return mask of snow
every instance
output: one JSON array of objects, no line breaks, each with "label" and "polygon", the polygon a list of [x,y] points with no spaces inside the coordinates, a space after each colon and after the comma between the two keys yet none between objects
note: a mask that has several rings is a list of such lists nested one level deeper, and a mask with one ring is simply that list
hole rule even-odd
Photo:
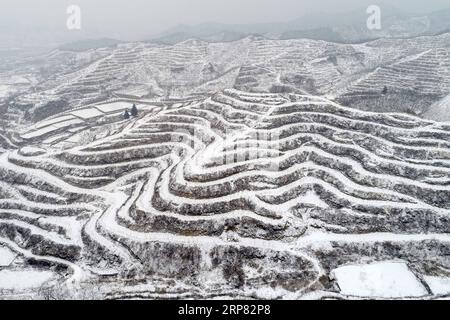
[{"label": "snow", "polygon": [[78,119],[72,119],[74,120],[69,120],[61,122],[57,122],[54,124],[49,126],[43,127],[39,129],[34,131],[30,131],[23,135],[22,136],[23,139],[30,139],[40,137],[46,134],[48,134],[59,129],[70,126],[84,123],[82,120]]},{"label": "snow", "polygon": [[349,265],[340,267],[332,271],[332,278],[336,280],[341,290],[341,294],[362,297],[381,298],[389,298],[418,297],[427,295],[427,291],[404,262],[380,262],[367,265]]},{"label": "snow", "polygon": [[50,280],[54,275],[52,272],[48,271],[20,270],[21,271],[9,270],[2,270],[0,273],[0,289],[19,290],[38,288]]},{"label": "snow", "polygon": [[38,129],[49,126],[56,123],[63,122],[69,120],[74,119],[74,117],[70,115],[66,115],[68,116],[64,116],[40,122],[35,125],[35,128]]},{"label": "snow", "polygon": [[54,127],[59,128],[67,127],[70,126],[84,123],[85,122],[79,119],[72,119],[74,120],[70,120],[54,124]]},{"label": "snow", "polygon": [[298,201],[300,203],[313,205],[322,208],[328,208],[329,206],[313,191],[308,191],[305,195],[299,198]]},{"label": "snow", "polygon": [[49,138],[43,141],[43,144],[51,144],[57,141],[66,137],[70,136],[70,134],[66,132],[64,133],[52,136]]},{"label": "snow", "polygon": [[275,287],[275,288],[267,286],[263,286],[251,292],[252,296],[255,296],[260,299],[269,300],[273,300],[280,299],[281,296],[285,299],[293,299],[297,298],[295,294],[295,293],[286,290],[279,287]]},{"label": "snow", "polygon": [[[429,186],[425,181],[412,181],[399,175],[370,172],[353,157],[334,155],[332,151],[340,147],[347,147],[347,142],[336,142],[324,136],[309,134],[307,129],[314,127],[309,124],[304,127],[306,132],[284,138],[284,142],[296,141],[293,139],[307,137],[323,146],[323,150],[313,144],[303,144],[295,150],[290,150],[278,158],[286,160],[296,154],[309,156],[283,170],[267,172],[255,166],[255,170],[230,170],[230,175],[225,170],[237,168],[236,163],[204,168],[201,161],[198,165],[195,160],[206,160],[220,155],[220,147],[237,143],[236,153],[242,152],[242,145],[252,137],[248,133],[267,132],[263,125],[259,131],[258,121],[251,121],[248,129],[236,129],[237,134],[227,140],[209,127],[210,120],[198,120],[193,116],[182,115],[161,118],[152,123],[154,116],[150,115],[115,126],[114,130],[120,131],[122,124],[126,128],[114,136],[99,139],[88,145],[99,149],[88,149],[84,146],[78,146],[67,153],[93,159],[85,163],[68,161],[71,157],[53,157],[52,151],[45,158],[29,159],[40,166],[34,169],[24,165],[25,161],[14,161],[22,158],[12,151],[0,158],[0,167],[6,171],[19,172],[33,180],[46,182],[49,186],[40,192],[28,191],[47,204],[20,198],[23,188],[18,190],[12,195],[18,199],[4,201],[6,205],[15,205],[20,201],[27,210],[39,209],[32,219],[23,219],[24,214],[16,214],[17,218],[11,220],[11,224],[29,230],[34,234],[47,238],[58,244],[70,243],[84,246],[80,235],[85,234],[99,246],[121,257],[125,264],[134,262],[136,258],[128,249],[129,243],[162,242],[173,245],[186,244],[200,248],[204,257],[201,261],[209,268],[210,253],[214,246],[229,246],[258,248],[303,257],[312,263],[317,272],[317,278],[328,273],[328,266],[321,266],[313,251],[306,247],[309,243],[332,246],[331,241],[355,242],[362,247],[371,247],[374,242],[400,241],[403,249],[410,242],[417,242],[423,239],[436,239],[448,243],[450,235],[418,233],[414,230],[400,234],[390,233],[359,234],[358,228],[352,228],[353,218],[363,217],[370,224],[373,214],[356,211],[357,205],[403,208],[428,208],[420,199],[400,194],[394,184],[416,185],[435,190],[448,190],[444,185]],[[405,297],[427,295],[426,291],[419,281],[404,263],[387,262],[363,266],[341,266],[332,273],[344,294],[365,297]],[[147,135],[161,150],[153,161],[125,157],[126,163],[120,161],[120,155],[155,147],[145,141],[138,145],[122,143],[126,141],[137,141],[147,133],[159,128],[158,121],[170,123],[171,127],[184,126],[184,120],[195,120],[190,127],[203,129],[204,137],[192,137],[196,147],[188,148],[172,138],[170,143],[157,138],[160,133]],[[348,204],[343,220],[336,222],[348,233],[332,234],[334,225],[319,226],[328,234],[313,233],[315,228],[307,228],[304,236],[299,236],[297,241],[287,241],[303,230],[297,227],[310,226],[315,218],[309,209],[299,217],[291,209],[298,205],[309,204],[325,208],[329,206],[320,198],[326,199],[327,191]],[[93,207],[80,220],[45,218],[40,214],[48,208],[60,211],[65,208],[74,208],[76,201],[63,205],[63,201],[46,201],[42,196],[52,199],[56,195],[67,196],[67,190],[80,193],[80,201],[87,200]],[[200,236],[192,235],[188,232],[169,231],[163,228],[159,230],[135,228],[138,223],[134,211],[143,213],[155,222],[160,218],[172,221],[186,222],[191,225],[206,225],[204,234]],[[220,226],[232,220],[254,221],[258,233],[238,236],[238,232],[228,232],[221,236],[210,234],[209,225]],[[322,156],[326,159],[338,159],[338,164],[354,166],[355,176],[339,170],[340,166],[327,166],[325,161],[314,161],[310,155]],[[97,189],[77,188],[69,184],[75,176],[84,182],[107,181],[109,185]],[[246,206],[235,206],[246,210],[232,210],[209,210],[220,202],[227,204],[233,202],[240,203],[245,201]],[[438,166],[410,164],[408,168],[421,168],[430,170],[437,175],[450,172],[445,166]],[[286,233],[274,240],[266,240],[265,231],[270,230],[270,226],[286,228]],[[268,299],[288,295],[281,289],[261,288],[260,294]],[[272,116],[271,107],[266,107],[267,112],[258,113],[259,122],[274,120],[284,120],[290,116]],[[259,190],[244,190],[240,188],[239,180],[251,181],[256,174],[265,177],[251,184]],[[352,150],[358,149],[370,161],[376,156],[358,145],[359,139],[347,139],[355,145]],[[292,199],[290,195],[297,196],[296,189],[303,191],[305,187],[320,187],[326,192],[310,191]],[[167,210],[161,211],[150,200],[158,196],[168,206]],[[55,233],[57,229],[43,228],[46,224],[59,226],[70,231],[60,236]],[[130,168],[119,179],[110,178],[110,168],[117,172]],[[197,190],[206,190],[207,186],[212,192],[211,197],[197,197]],[[337,129],[330,124],[319,126],[332,132],[345,133],[343,129]],[[112,156],[118,158],[120,163],[110,164],[102,160]],[[225,113],[212,119],[223,118],[223,123],[228,119],[232,125],[232,117]],[[274,142],[261,142],[263,150],[273,148]],[[250,109],[250,105],[236,101],[236,110],[243,107]],[[198,216],[187,210],[195,206],[201,209]],[[193,190],[192,197],[173,190]],[[393,164],[400,164],[400,161],[383,160],[380,156],[378,161]],[[268,196],[276,197],[283,201],[272,204]],[[95,267],[110,270],[110,266],[102,263]],[[86,112],[99,107],[86,108],[72,112]],[[283,129],[273,128],[271,132],[286,132],[286,125]],[[402,202],[385,195],[402,196]],[[255,269],[244,266],[244,270],[252,274]],[[247,94],[246,101],[261,101],[256,96],[251,100]],[[173,132],[173,136],[182,137],[190,135]],[[280,268],[273,268],[273,273],[285,271]],[[206,180],[208,172],[217,173]],[[272,159],[258,160],[253,163],[265,161],[271,163]],[[190,178],[196,174],[203,179]],[[390,253],[386,250],[382,254],[387,257]],[[145,161],[149,161],[149,165],[139,165]],[[230,192],[222,192],[225,185]],[[397,229],[385,228],[396,233]],[[85,259],[79,262],[85,267]],[[103,200],[92,200],[94,196]],[[64,121],[51,126],[62,125]],[[219,195],[213,195],[217,191],[221,191]],[[443,232],[438,228],[433,232]],[[381,219],[386,216],[380,212]],[[15,247],[11,248],[21,254]],[[392,185],[383,182],[388,180]],[[66,262],[70,266],[75,270],[74,266]],[[119,244],[126,241],[124,246]],[[177,152],[183,148],[184,152]]]},{"label": "snow", "polygon": [[358,234],[338,234],[328,233],[320,231],[321,232],[315,232],[309,235],[299,238],[298,243],[305,245],[334,242],[357,243],[365,243],[388,242],[394,242],[398,243],[412,241],[435,241],[450,242],[450,235],[446,234],[431,234],[433,233],[425,234],[426,233],[418,234],[407,234],[387,233],[381,232]]},{"label": "snow", "polygon": [[79,117],[83,119],[89,119],[101,116],[102,116],[105,114],[100,111],[94,108],[90,108],[88,109],[84,109],[71,112],[72,115]]},{"label": "snow", "polygon": [[58,129],[58,128],[52,126],[48,126],[38,130],[29,132],[21,136],[24,139],[30,139],[34,138],[39,137],[52,132]]},{"label": "snow", "polygon": [[0,267],[6,267],[10,265],[14,260],[16,256],[12,251],[5,247],[1,247],[0,245]]},{"label": "snow", "polygon": [[124,89],[116,92],[116,94],[123,95],[133,96],[137,98],[141,98],[149,94],[149,90],[147,86],[143,85],[144,86],[136,86]]},{"label": "snow", "polygon": [[[2,82],[6,84],[13,85],[27,85],[31,83],[31,81],[24,76],[22,75],[11,75],[11,74],[6,77],[7,78],[2,79]],[[32,74],[28,74],[25,76],[33,78],[33,76]],[[33,79],[31,80],[36,80],[34,79]]]},{"label": "snow", "polygon": [[430,119],[438,121],[450,121],[450,95],[445,96],[442,100],[438,101],[431,106],[424,115],[424,117]]},{"label": "snow", "polygon": [[6,85],[0,85],[0,98],[4,98],[8,96],[10,93],[14,91],[11,87],[12,86]]},{"label": "snow", "polygon": [[424,279],[430,288],[433,294],[438,295],[446,295],[450,294],[450,278],[448,277],[425,276],[424,276]]},{"label": "snow", "polygon": [[268,183],[262,182],[252,182],[251,185],[256,188],[267,189],[271,189],[277,187],[276,185]]},{"label": "snow", "polygon": [[131,108],[132,105],[130,103],[118,102],[115,102],[106,104],[98,105],[97,104],[96,108],[105,113],[116,112],[114,111],[124,110],[128,108]]},{"label": "snow", "polygon": [[35,156],[44,154],[46,152],[44,149],[30,146],[28,146],[20,149],[20,153],[25,156]]}]

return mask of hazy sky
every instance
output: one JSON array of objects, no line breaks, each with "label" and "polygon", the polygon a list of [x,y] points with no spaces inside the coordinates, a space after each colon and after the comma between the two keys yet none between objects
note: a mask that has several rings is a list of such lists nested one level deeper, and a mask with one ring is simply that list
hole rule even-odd
[{"label": "hazy sky", "polygon": [[[13,37],[15,32],[21,32],[30,37],[39,31],[39,37],[51,37],[66,32],[67,7],[72,4],[76,4],[81,8],[82,30],[79,35],[92,38],[107,36],[127,40],[136,40],[149,37],[179,24],[196,24],[206,22],[217,22],[235,24],[243,24],[284,21],[299,18],[310,13],[345,11],[361,8],[370,4],[378,4],[377,0],[241,0],[69,0],[0,0],[0,37],[5,37],[5,32],[9,37]],[[407,11],[425,13],[450,6],[449,0],[392,0],[387,2]]]}]

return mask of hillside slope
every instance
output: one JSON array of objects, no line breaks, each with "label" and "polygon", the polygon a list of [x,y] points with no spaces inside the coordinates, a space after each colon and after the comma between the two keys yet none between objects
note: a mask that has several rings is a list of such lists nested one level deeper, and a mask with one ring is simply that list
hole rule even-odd
[{"label": "hillside slope", "polygon": [[31,80],[26,83],[13,85],[14,95],[5,93],[4,101],[9,101],[9,112],[21,115],[21,119],[32,123],[64,111],[117,98],[145,99],[163,103],[167,101],[202,99],[217,92],[229,88],[260,93],[292,93],[318,95],[330,98],[344,105],[364,110],[383,112],[406,112],[417,115],[426,115],[429,107],[449,94],[450,46],[450,34],[405,39],[383,39],[361,44],[341,44],[312,40],[270,40],[256,35],[232,42],[212,43],[196,40],[190,40],[173,45],[138,43],[126,43],[112,47],[76,52],[54,51],[24,65],[17,65],[2,75],[7,80],[13,75]]},{"label": "hillside slope", "polygon": [[340,290],[331,274],[334,269],[346,264],[401,259],[410,266],[423,289],[414,291],[425,299],[438,296],[427,283],[427,277],[448,275],[450,271],[448,250],[450,242],[450,127],[444,124],[398,113],[378,114],[344,107],[317,96],[290,94],[253,93],[229,89],[196,102],[163,110],[155,107],[128,121],[117,120],[115,130],[104,136],[74,147],[57,147],[43,143],[49,136],[33,136],[32,148],[24,141],[21,149],[7,151],[0,155],[0,243],[21,257],[8,269],[17,272],[33,265],[43,272],[51,272],[51,278],[39,294],[28,289],[7,291],[13,295],[18,293],[61,297],[90,295],[96,297],[131,298],[257,297],[261,298],[350,297]]}]

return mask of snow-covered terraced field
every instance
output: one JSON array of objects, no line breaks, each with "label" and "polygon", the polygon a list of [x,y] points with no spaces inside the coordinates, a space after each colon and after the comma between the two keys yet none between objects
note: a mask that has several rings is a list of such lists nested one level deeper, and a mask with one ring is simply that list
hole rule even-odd
[{"label": "snow-covered terraced field", "polygon": [[[32,262],[44,271],[52,271],[46,293],[73,297],[84,292],[108,298],[164,298],[227,297],[273,298],[344,297],[353,296],[353,291],[333,280],[332,271],[344,265],[399,260],[404,264],[399,272],[414,284],[394,296],[431,298],[445,296],[444,289],[436,289],[450,274],[450,129],[448,125],[400,113],[379,114],[351,109],[317,96],[293,94],[252,93],[229,88],[201,101],[154,112],[130,120],[115,133],[89,143],[63,150],[50,147],[40,150],[6,150],[0,157],[0,244],[23,259],[24,267]],[[115,104],[94,107],[97,112],[117,112]],[[53,119],[36,126],[36,132],[56,123]],[[53,135],[49,132],[41,138],[35,137],[33,143],[38,145]],[[136,53],[115,55],[122,60],[133,59]],[[86,118],[90,113],[71,112],[71,116]],[[180,50],[180,61],[194,52]],[[387,296],[369,288],[374,298]],[[62,281],[67,285],[67,291],[56,290]],[[263,51],[261,60],[267,59]]]},{"label": "snow-covered terraced field", "polygon": [[[55,51],[50,58],[45,56],[54,72],[29,90],[23,89],[15,101],[30,108],[29,113],[39,120],[55,115],[63,105],[65,111],[120,97],[125,98],[152,99],[157,102],[190,97],[204,97],[228,88],[256,92],[289,93],[317,95],[331,97],[342,104],[369,111],[424,113],[432,103],[439,101],[450,93],[450,60],[449,33],[436,36],[427,36],[410,39],[382,39],[360,44],[340,44],[307,39],[273,40],[258,36],[251,36],[234,42],[213,43],[197,40],[189,40],[172,45],[156,43],[125,43],[115,47],[98,49],[77,53]],[[67,62],[71,59],[83,61],[73,66]]]},{"label": "snow-covered terraced field", "polygon": [[394,91],[404,91],[411,90],[418,94],[444,96],[450,91],[450,49],[430,49],[419,54],[397,62],[388,66],[379,68],[360,81],[350,90],[353,94],[358,93],[380,93],[385,86]]},{"label": "snow-covered terraced field", "polygon": [[30,127],[26,128],[19,137],[29,143],[42,143],[46,145],[62,145],[68,141],[70,145],[80,143],[80,136],[90,133],[94,126],[102,128],[107,124],[119,123],[123,121],[123,115],[126,110],[130,110],[134,104],[142,114],[157,113],[165,108],[179,107],[175,105],[160,107],[153,105],[148,102],[138,104],[127,101],[115,100],[116,101],[107,102],[97,105],[93,105],[65,112],[45,120],[39,122]]}]

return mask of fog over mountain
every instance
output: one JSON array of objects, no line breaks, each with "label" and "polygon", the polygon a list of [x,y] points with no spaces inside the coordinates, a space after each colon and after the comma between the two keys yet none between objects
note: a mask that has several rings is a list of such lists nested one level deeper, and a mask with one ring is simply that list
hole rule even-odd
[{"label": "fog over mountain", "polygon": [[[206,28],[210,33],[214,31],[259,32],[287,32],[290,26],[294,30],[316,28],[335,24],[340,25],[351,17],[351,21],[356,21],[364,27],[367,16],[365,9],[375,1],[343,0],[338,2],[330,0],[315,1],[301,0],[246,0],[242,1],[196,0],[189,1],[171,0],[167,1],[159,0],[146,1],[142,0],[127,1],[121,0],[101,0],[97,1],[79,0],[75,1],[61,0],[41,0],[37,6],[34,0],[9,0],[0,2],[0,31],[1,47],[8,44],[21,45],[54,45],[79,40],[102,38],[112,38],[129,41],[157,38],[162,35],[166,35],[172,31],[193,31]],[[444,0],[418,1],[395,0],[387,3],[378,2],[385,14],[389,15],[396,10],[398,14],[420,16],[448,7],[448,2]],[[82,29],[69,32],[66,27],[67,7],[74,4],[81,8]],[[195,36],[200,32],[192,32]]]}]

